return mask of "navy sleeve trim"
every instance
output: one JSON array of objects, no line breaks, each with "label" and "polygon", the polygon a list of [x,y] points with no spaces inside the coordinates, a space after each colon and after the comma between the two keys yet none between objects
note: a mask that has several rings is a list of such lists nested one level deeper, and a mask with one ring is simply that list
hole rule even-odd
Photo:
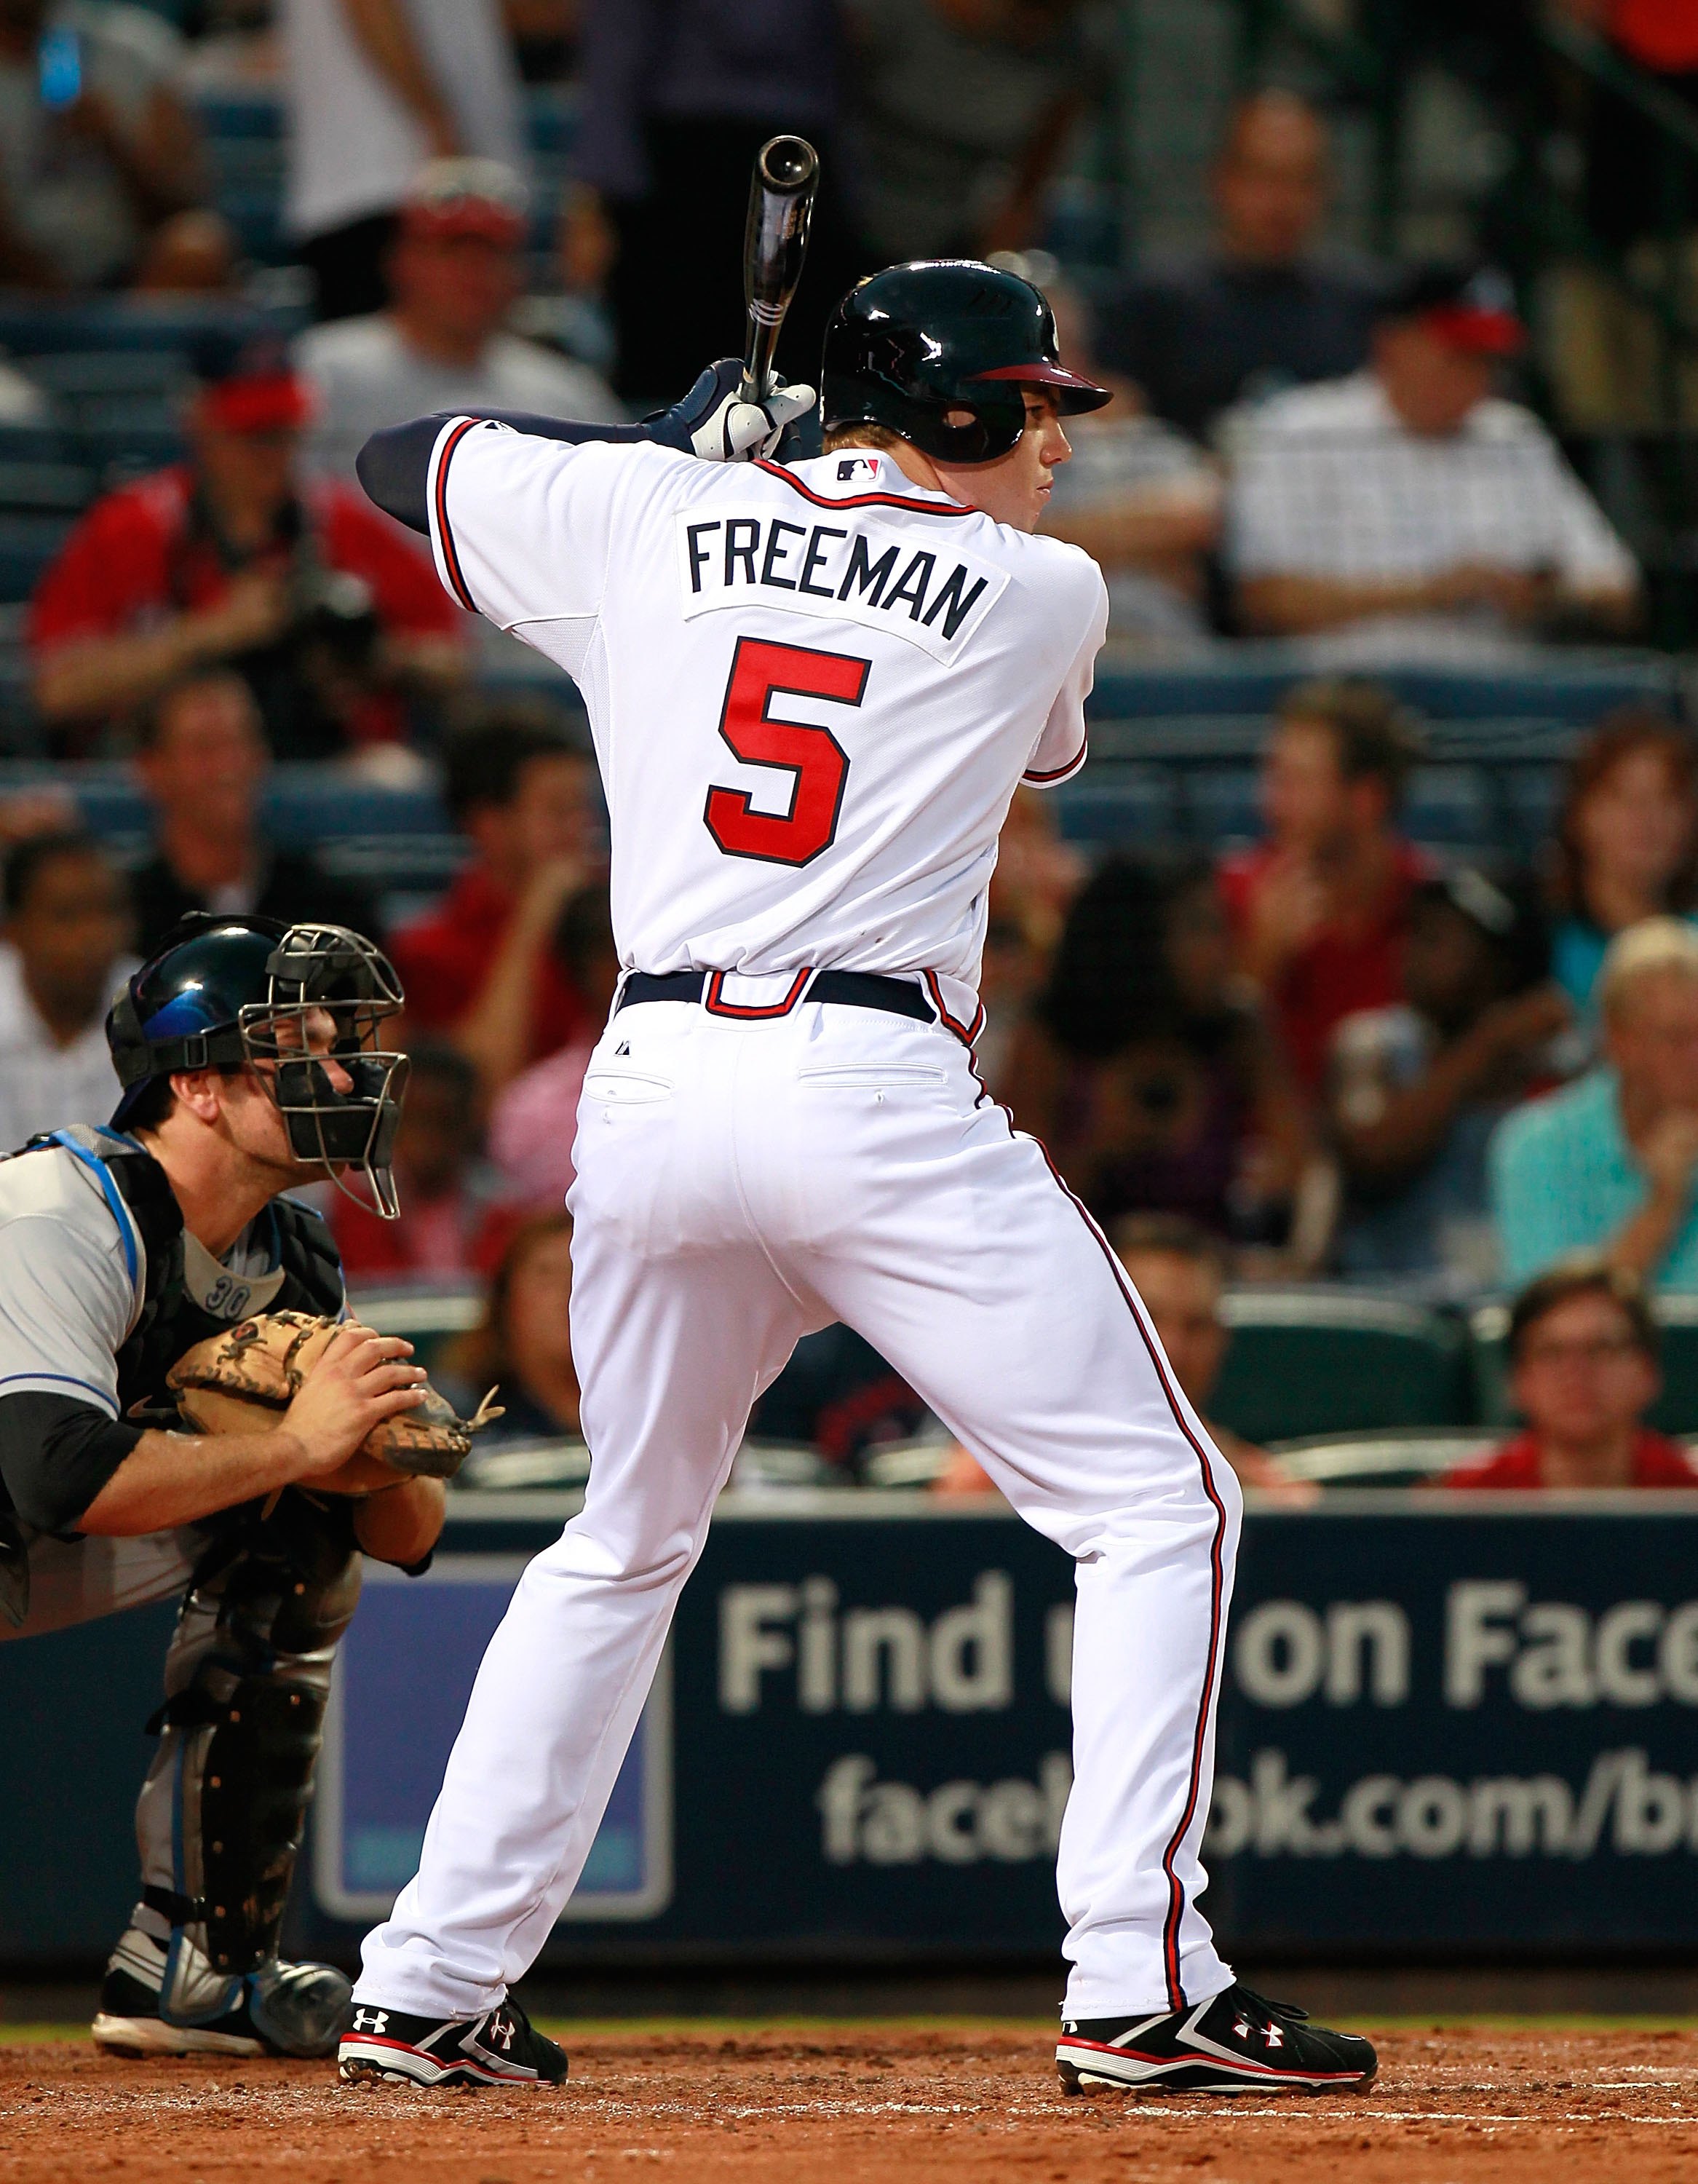
[{"label": "navy sleeve trim", "polygon": [[1075,775],[1084,765],[1088,751],[1088,741],[1082,744],[1077,754],[1061,767],[1046,772],[1027,771],[1021,777],[1025,784],[1037,788],[1056,786]]},{"label": "navy sleeve trim", "polygon": [[886,493],[873,493],[836,498],[819,495],[779,464],[758,459],[753,465],[781,481],[816,506],[829,510],[873,507],[890,507],[927,516],[960,518],[980,512],[967,505],[951,502],[944,504]]},{"label": "navy sleeve trim", "polygon": [[[667,415],[642,425],[585,423],[510,411],[491,410],[476,413],[446,412],[375,432],[365,441],[356,459],[356,474],[369,499],[392,517],[425,537],[431,532],[429,482],[431,457],[443,431],[458,418],[465,423],[494,422],[526,436],[571,445],[602,442],[622,444],[652,443],[679,447],[678,430]],[[689,452],[687,439],[681,451]]]},{"label": "navy sleeve trim", "polygon": [[356,459],[355,471],[366,496],[387,514],[422,535],[429,536],[430,528],[426,487],[431,456],[446,418],[434,417],[381,431],[366,439]]},{"label": "navy sleeve trim", "polygon": [[447,489],[452,457],[468,432],[474,429],[477,420],[465,419],[452,429],[443,443],[437,461],[434,493],[437,530],[441,544],[443,565],[451,589],[459,604],[468,611],[478,611],[462,570],[448,512]]}]

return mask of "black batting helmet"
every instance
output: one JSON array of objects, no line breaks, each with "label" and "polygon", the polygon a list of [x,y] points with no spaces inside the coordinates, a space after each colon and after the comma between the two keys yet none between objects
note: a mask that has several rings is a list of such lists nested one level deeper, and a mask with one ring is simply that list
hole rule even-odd
[{"label": "black batting helmet", "polygon": [[863,422],[881,425],[935,460],[968,465],[997,460],[1015,448],[1026,425],[1022,387],[1040,385],[1053,394],[1063,415],[1096,410],[1111,399],[1110,392],[1061,365],[1054,315],[1040,291],[1018,275],[972,260],[921,260],[891,267],[859,284],[838,306],[825,337],[821,419],[827,432]]}]

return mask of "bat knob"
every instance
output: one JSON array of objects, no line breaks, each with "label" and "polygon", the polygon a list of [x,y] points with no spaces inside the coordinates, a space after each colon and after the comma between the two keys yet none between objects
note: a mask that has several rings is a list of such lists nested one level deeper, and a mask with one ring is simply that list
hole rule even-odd
[{"label": "bat knob", "polygon": [[818,168],[818,157],[813,147],[804,139],[795,135],[781,135],[770,139],[762,148],[757,162],[760,178],[769,187],[785,192],[801,189],[812,180]]}]

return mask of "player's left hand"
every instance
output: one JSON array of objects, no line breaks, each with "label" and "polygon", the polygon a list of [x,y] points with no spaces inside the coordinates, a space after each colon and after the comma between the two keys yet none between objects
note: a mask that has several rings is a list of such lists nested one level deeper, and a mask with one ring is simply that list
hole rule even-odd
[{"label": "player's left hand", "polygon": [[743,366],[736,359],[724,359],[703,372],[682,399],[654,418],[657,438],[709,461],[732,462],[771,455],[785,427],[809,413],[816,400],[815,389],[804,384],[783,385],[772,382],[760,403],[746,403],[741,398]]}]

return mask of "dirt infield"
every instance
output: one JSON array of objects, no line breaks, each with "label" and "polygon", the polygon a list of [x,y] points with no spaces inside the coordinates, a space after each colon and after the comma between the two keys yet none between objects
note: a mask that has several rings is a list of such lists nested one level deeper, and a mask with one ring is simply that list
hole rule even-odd
[{"label": "dirt infield", "polygon": [[1698,2031],[1400,2027],[1378,2033],[1383,2072],[1366,2093],[1323,2098],[1062,2098],[1046,2049],[1047,2026],[858,2024],[767,2031],[550,2027],[570,2044],[572,2078],[559,2092],[457,2094],[340,2091],[328,2066],[264,2062],[117,2063],[71,2042],[25,2040],[0,2048],[0,2184],[620,2184],[648,2175],[680,2184],[912,2184],[918,2178],[1003,2184],[1687,2184],[1698,2175]]}]

